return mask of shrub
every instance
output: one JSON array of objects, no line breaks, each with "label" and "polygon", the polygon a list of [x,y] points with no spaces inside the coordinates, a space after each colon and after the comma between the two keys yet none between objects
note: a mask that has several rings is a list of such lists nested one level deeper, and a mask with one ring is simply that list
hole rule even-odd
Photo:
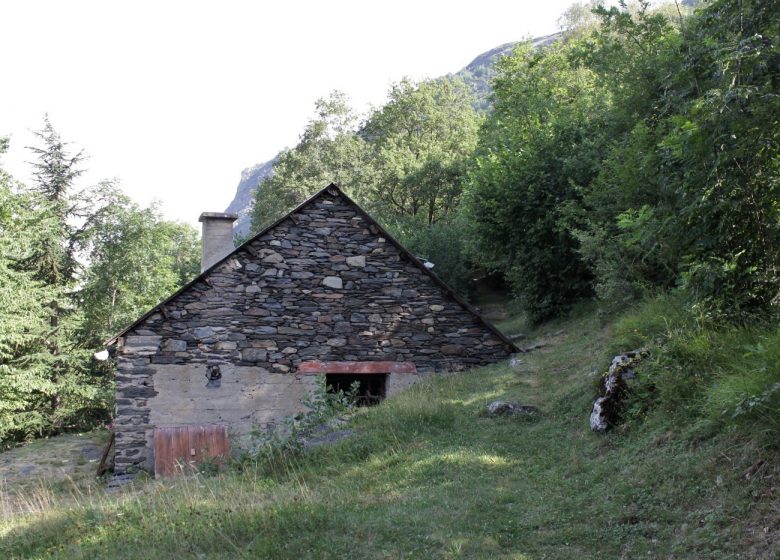
[{"label": "shrub", "polygon": [[251,442],[248,449],[243,450],[236,459],[236,465],[241,468],[250,465],[264,464],[272,468],[278,459],[283,459],[301,449],[304,437],[317,427],[353,409],[358,386],[356,381],[348,391],[329,391],[326,382],[325,375],[317,375],[316,386],[313,392],[302,399],[301,404],[306,408],[305,412],[289,416],[278,426],[265,430],[256,429],[250,434]]},{"label": "shrub", "polygon": [[648,300],[616,322],[615,335],[610,349],[616,353],[639,347],[651,347],[651,357],[640,365],[639,381],[633,391],[633,408],[646,410],[657,405],[681,418],[698,419],[719,429],[742,428],[756,435],[766,434],[775,436],[780,433],[780,328],[774,323],[759,323],[751,326],[723,325],[695,312],[696,308],[688,303],[678,292],[664,295]]}]

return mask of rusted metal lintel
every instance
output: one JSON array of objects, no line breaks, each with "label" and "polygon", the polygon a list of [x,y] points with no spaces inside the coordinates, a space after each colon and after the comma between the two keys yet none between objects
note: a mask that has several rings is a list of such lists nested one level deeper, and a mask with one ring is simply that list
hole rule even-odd
[{"label": "rusted metal lintel", "polygon": [[316,374],[338,373],[355,374],[376,374],[399,373],[413,374],[417,372],[415,364],[411,362],[369,361],[323,361],[315,360],[303,362],[298,366],[298,373],[307,375]]}]

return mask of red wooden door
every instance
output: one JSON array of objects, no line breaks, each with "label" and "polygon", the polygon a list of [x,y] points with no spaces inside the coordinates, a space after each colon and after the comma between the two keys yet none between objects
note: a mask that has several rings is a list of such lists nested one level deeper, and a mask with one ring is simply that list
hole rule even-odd
[{"label": "red wooden door", "polygon": [[229,453],[229,444],[226,425],[211,425],[209,426],[192,426],[161,428],[156,428],[154,434],[154,443],[155,463],[154,470],[156,478],[173,476],[179,474],[193,472],[204,459],[211,459],[219,461],[227,457]]}]

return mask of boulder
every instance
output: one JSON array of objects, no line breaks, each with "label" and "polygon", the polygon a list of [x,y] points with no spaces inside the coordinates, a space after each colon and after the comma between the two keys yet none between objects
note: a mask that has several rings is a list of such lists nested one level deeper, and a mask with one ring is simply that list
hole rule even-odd
[{"label": "boulder", "polygon": [[489,403],[485,411],[485,416],[491,417],[506,416],[535,416],[540,412],[537,406],[520,404],[512,401],[505,401],[499,400]]},{"label": "boulder", "polygon": [[600,395],[594,403],[590,417],[590,426],[593,431],[602,433],[619,423],[623,411],[625,398],[628,394],[628,386],[620,373],[604,375],[600,380],[599,389]]}]

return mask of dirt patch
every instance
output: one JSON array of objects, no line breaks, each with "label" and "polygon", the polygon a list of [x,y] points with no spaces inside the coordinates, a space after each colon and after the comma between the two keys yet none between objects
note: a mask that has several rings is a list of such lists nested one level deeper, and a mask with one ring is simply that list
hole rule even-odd
[{"label": "dirt patch", "polygon": [[47,484],[55,484],[63,482],[79,482],[93,479],[104,448],[111,434],[106,430],[98,430],[82,434],[69,434],[34,441],[16,448],[0,452],[0,491],[4,494],[16,492],[27,487],[38,487],[43,481]]}]

